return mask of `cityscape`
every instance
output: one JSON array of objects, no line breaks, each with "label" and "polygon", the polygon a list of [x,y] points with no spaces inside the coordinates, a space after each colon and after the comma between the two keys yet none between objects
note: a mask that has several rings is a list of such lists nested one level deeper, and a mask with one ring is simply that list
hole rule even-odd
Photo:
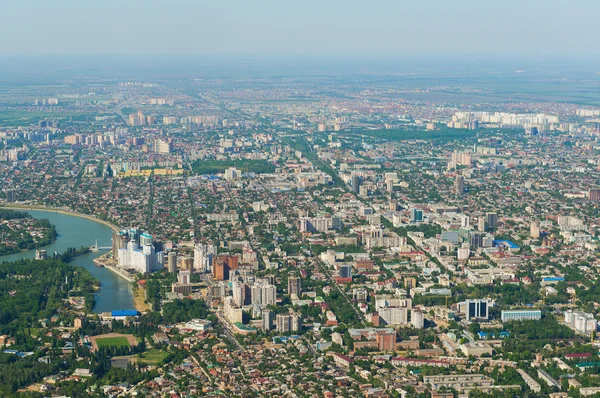
[{"label": "cityscape", "polygon": [[[33,61],[11,46],[0,47],[0,397],[600,397],[600,61],[572,56],[546,61],[504,57],[477,59],[460,53],[434,61],[414,55],[414,59],[302,57],[310,38],[298,33],[287,45],[300,48],[289,58],[235,58],[238,43],[224,57],[181,58],[166,52],[155,59],[133,50],[130,56],[94,58],[107,52],[93,40],[79,58],[62,57],[62,47]],[[277,45],[291,33],[280,25],[282,38],[264,39],[261,26],[247,31],[259,44],[283,53]],[[346,40],[324,28],[323,38],[366,52],[354,32]],[[94,26],[94,7],[65,11],[86,15]],[[97,9],[100,14],[116,11],[112,0]],[[262,21],[255,11],[244,8],[252,21]],[[220,43],[224,31],[204,39]],[[153,0],[146,7],[160,13],[159,2]],[[407,16],[424,6],[410,5]],[[531,44],[536,35],[522,37]]]}]

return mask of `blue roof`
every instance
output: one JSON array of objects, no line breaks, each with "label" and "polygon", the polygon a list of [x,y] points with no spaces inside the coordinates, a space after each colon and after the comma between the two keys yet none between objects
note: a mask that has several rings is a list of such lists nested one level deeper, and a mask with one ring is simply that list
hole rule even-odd
[{"label": "blue roof", "polygon": [[113,310],[110,314],[114,317],[121,317],[134,316],[138,316],[139,314],[140,313],[136,310]]},{"label": "blue roof", "polygon": [[562,277],[547,277],[543,278],[543,281],[562,281],[566,280]]},{"label": "blue roof", "polygon": [[512,249],[517,249],[519,248],[516,244],[511,241],[505,240],[494,240],[493,243],[494,246],[506,246]]}]

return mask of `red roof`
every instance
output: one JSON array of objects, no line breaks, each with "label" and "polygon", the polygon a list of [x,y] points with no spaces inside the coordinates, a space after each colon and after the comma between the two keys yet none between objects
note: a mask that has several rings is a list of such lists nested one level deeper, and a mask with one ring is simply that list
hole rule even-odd
[{"label": "red roof", "polygon": [[571,354],[565,354],[565,358],[579,358],[590,357],[593,355],[590,353],[573,353]]}]

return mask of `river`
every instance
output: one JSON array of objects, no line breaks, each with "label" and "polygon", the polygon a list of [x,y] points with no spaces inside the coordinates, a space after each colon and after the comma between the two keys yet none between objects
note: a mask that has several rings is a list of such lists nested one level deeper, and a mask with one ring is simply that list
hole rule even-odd
[{"label": "river", "polygon": [[[62,253],[71,247],[78,248],[82,246],[88,247],[94,245],[97,239],[98,247],[110,247],[112,232],[108,226],[92,220],[72,215],[48,211],[28,210],[32,217],[39,219],[48,219],[50,223],[56,226],[58,236],[55,242],[40,249],[47,250],[49,257],[55,252]],[[107,269],[102,267],[95,266],[93,259],[107,252],[109,250],[102,250],[98,252],[85,254],[75,258],[70,262],[86,269],[96,278],[100,281],[100,288],[95,297],[95,305],[93,311],[98,313],[121,309],[134,309],[133,293],[131,284]],[[0,256],[0,261],[13,261],[25,258],[35,258],[35,249],[11,255]]]}]

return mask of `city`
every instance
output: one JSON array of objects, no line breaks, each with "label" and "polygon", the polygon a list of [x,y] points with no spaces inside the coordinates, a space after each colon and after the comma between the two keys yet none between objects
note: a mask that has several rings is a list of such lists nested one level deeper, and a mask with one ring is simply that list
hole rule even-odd
[{"label": "city", "polygon": [[257,63],[235,65],[208,73],[175,63],[168,73],[159,62],[131,74],[126,60],[120,72],[88,60],[75,66],[59,61],[18,68],[0,57],[0,393],[7,397],[473,397],[600,397],[600,343],[597,336],[600,307],[600,78],[596,64],[569,69],[547,66],[523,70],[504,63],[471,71],[458,64],[431,70],[394,70],[359,72],[321,65],[318,72]]}]

